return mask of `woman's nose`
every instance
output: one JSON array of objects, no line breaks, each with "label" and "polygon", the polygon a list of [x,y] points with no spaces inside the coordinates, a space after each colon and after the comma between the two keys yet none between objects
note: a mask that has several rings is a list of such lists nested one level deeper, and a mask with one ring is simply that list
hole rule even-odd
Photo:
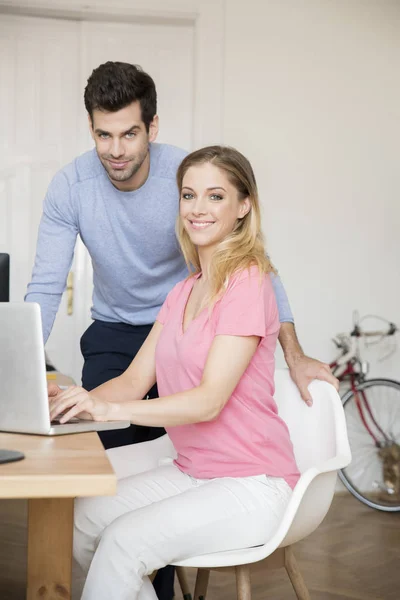
[{"label": "woman's nose", "polygon": [[207,212],[206,207],[206,202],[203,198],[199,197],[197,197],[194,202],[192,209],[193,214],[200,215],[200,214],[204,214]]}]

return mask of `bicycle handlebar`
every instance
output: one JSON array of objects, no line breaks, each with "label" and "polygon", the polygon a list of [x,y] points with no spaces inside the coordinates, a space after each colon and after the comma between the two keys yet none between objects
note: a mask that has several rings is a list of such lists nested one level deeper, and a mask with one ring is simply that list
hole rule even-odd
[{"label": "bicycle handlebar", "polygon": [[366,331],[362,331],[360,327],[356,325],[353,330],[350,334],[350,336],[355,337],[381,337],[394,335],[398,330],[397,326],[391,322],[389,324],[389,328],[386,330]]},{"label": "bicycle handlebar", "polygon": [[341,350],[340,356],[336,358],[335,367],[342,367],[345,363],[358,356],[358,341],[361,337],[370,338],[379,338],[375,341],[370,342],[373,343],[380,343],[384,337],[394,336],[394,335],[399,329],[394,323],[387,321],[386,322],[388,326],[387,329],[381,330],[377,330],[363,331],[359,324],[354,325],[353,331],[349,334],[339,334],[334,338],[332,340],[337,348]]}]

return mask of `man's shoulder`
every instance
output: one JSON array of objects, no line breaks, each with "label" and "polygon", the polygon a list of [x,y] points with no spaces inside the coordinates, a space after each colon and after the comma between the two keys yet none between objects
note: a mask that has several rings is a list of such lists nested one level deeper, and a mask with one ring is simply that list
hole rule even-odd
[{"label": "man's shoulder", "polygon": [[150,147],[151,159],[153,162],[153,176],[175,180],[176,178],[176,172],[181,162],[188,153],[186,150],[172,145],[166,144],[152,143]]},{"label": "man's shoulder", "polygon": [[102,173],[102,167],[97,155],[96,150],[92,149],[77,157],[75,159],[58,171],[53,180],[55,184],[63,180],[71,187],[78,183],[82,183],[97,177]]}]

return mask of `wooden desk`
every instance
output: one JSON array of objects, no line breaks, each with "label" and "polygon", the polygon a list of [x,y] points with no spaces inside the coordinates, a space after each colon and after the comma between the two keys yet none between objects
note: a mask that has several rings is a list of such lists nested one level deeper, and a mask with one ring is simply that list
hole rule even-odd
[{"label": "wooden desk", "polygon": [[27,456],[24,460],[14,463],[0,464],[0,498],[28,498],[28,539],[27,600],[67,600],[71,598],[73,514],[74,497],[82,496],[113,495],[116,490],[116,477],[96,432],[54,437],[0,433],[0,448],[22,451]]}]

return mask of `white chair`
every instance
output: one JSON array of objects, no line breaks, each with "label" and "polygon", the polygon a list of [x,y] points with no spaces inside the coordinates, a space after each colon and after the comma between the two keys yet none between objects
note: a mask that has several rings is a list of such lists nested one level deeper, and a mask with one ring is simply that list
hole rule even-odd
[{"label": "white chair", "polygon": [[[312,533],[324,519],[332,502],[338,470],[348,465],[351,459],[344,414],[340,398],[333,386],[323,381],[313,381],[309,388],[313,399],[313,405],[310,409],[302,400],[297,388],[291,379],[288,370],[284,369],[275,372],[275,397],[280,415],[288,424],[297,462],[301,476],[294,490],[282,522],[272,538],[262,546],[192,557],[176,563],[179,580],[184,581],[183,567],[189,567],[198,569],[194,595],[194,600],[205,600],[210,570],[234,570],[236,574],[238,600],[251,600],[250,564],[265,560],[265,566],[270,568],[285,567],[297,596],[298,600],[309,600],[310,596],[298,567],[292,548],[293,544]],[[184,591],[186,600],[190,598],[186,583]]]}]

